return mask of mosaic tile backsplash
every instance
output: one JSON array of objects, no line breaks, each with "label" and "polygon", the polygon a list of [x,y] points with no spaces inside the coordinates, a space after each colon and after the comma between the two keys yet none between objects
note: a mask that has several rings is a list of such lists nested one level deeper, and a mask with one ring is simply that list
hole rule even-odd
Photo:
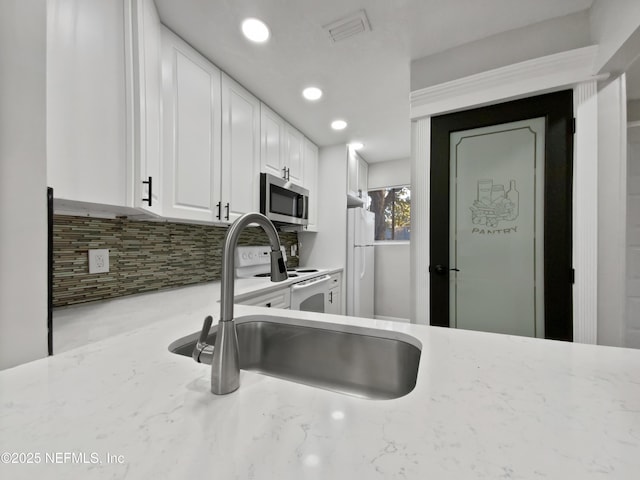
[{"label": "mosaic tile backsplash", "polygon": [[[221,278],[221,258],[223,241],[228,227],[137,221],[122,219],[108,219],[55,215],[53,233],[54,250],[53,261],[53,306],[57,307],[217,280]],[[88,274],[88,249],[109,249],[110,272],[106,273]],[[268,245],[268,239],[260,227],[246,229],[241,236],[238,245]],[[292,244],[298,244],[297,232],[279,232],[280,238],[288,253]],[[298,258],[288,256],[287,266],[292,267],[298,266]]]}]

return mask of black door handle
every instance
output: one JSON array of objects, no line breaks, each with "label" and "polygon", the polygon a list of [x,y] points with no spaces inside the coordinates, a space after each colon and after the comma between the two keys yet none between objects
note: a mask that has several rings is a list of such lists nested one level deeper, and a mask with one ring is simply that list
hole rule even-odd
[{"label": "black door handle", "polygon": [[148,206],[152,207],[152,178],[153,177],[149,176],[147,181],[142,181],[142,184],[144,184],[148,185],[148,197],[146,198],[142,198],[143,203],[144,202],[148,202]]},{"label": "black door handle", "polygon": [[450,271],[454,271],[459,272],[460,270],[456,268],[452,268],[450,269],[444,265],[438,264],[433,267],[429,266],[429,271],[430,273],[434,273],[438,275],[445,275]]}]

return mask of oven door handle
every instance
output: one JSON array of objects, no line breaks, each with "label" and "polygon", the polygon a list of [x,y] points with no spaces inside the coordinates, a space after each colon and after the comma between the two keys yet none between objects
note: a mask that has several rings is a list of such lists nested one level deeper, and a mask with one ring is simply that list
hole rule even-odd
[{"label": "oven door handle", "polygon": [[[316,279],[309,279],[314,281],[307,282],[303,281],[298,284],[293,284],[291,288],[293,289],[291,290],[299,290],[310,287],[317,286],[320,284],[327,282],[331,278],[330,275],[325,275]],[[304,283],[305,284],[300,284],[300,283]]]}]

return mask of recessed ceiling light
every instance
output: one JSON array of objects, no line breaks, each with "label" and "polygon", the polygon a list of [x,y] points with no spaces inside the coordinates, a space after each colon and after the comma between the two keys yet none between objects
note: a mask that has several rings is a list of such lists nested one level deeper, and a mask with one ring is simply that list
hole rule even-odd
[{"label": "recessed ceiling light", "polygon": [[347,122],[343,120],[336,120],[331,123],[331,128],[335,130],[342,130],[346,128],[347,126]]},{"label": "recessed ceiling light", "polygon": [[349,147],[354,150],[359,150],[363,148],[364,146],[364,144],[360,142],[351,142],[350,144],[349,142]]},{"label": "recessed ceiling light", "polygon": [[270,35],[269,29],[265,23],[260,20],[253,18],[246,18],[242,23],[242,31],[245,37],[254,42],[261,43],[267,41]]},{"label": "recessed ceiling light", "polygon": [[322,90],[316,87],[308,87],[304,89],[302,93],[304,98],[308,100],[313,101],[317,100],[321,98],[323,93]]}]

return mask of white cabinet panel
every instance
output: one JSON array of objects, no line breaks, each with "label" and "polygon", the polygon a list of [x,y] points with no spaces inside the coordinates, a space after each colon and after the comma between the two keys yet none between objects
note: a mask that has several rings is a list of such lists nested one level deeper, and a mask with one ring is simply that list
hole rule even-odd
[{"label": "white cabinet panel", "polygon": [[303,144],[303,149],[304,173],[304,186],[309,192],[309,222],[305,229],[308,231],[317,231],[318,211],[318,148],[312,142],[305,138]]},{"label": "white cabinet panel", "polygon": [[342,277],[340,273],[332,274],[329,283],[330,281],[329,292],[325,307],[325,312],[332,314],[343,314],[342,309],[342,297],[341,292],[342,288],[341,277]]},{"label": "white cabinet panel", "polygon": [[50,0],[47,5],[47,178],[48,184],[54,188],[55,198],[122,206],[127,204],[127,166],[131,158],[128,147],[130,139],[127,114],[127,72],[125,66],[125,52],[128,47],[125,38],[125,16],[128,12],[123,1]]},{"label": "white cabinet panel", "polygon": [[356,152],[350,148],[348,148],[347,169],[347,187],[348,189],[347,194],[357,198],[358,195],[358,156]]},{"label": "white cabinet panel", "polygon": [[[133,205],[156,214],[161,214],[162,161],[161,98],[161,23],[153,0],[136,0],[134,4],[134,50],[138,60],[134,62],[138,73],[134,87],[136,95],[135,115],[138,120],[135,124],[135,143],[137,164],[134,168],[134,191]],[[152,187],[148,187],[150,178]]]},{"label": "white cabinet panel", "polygon": [[347,196],[355,200],[356,204],[360,207],[360,203],[359,199],[366,203],[367,198],[368,172],[368,165],[364,159],[355,151],[348,147],[347,168]]},{"label": "white cabinet panel", "polygon": [[220,175],[221,147],[219,122],[221,117],[220,92],[220,71],[179,38],[167,30],[163,30],[163,60],[166,70],[163,74],[165,141],[164,157],[165,199],[163,210],[165,216],[182,219],[214,221],[218,213],[217,203],[220,197]]},{"label": "white cabinet panel", "polygon": [[284,136],[285,123],[283,119],[265,105],[261,104],[261,171],[283,178],[284,140]]},{"label": "white cabinet panel", "polygon": [[[47,5],[47,183],[53,187],[56,200],[65,200],[68,206],[79,203],[143,209],[158,215],[160,211],[161,134],[160,129],[160,22],[153,0],[50,0]],[[152,176],[153,187],[151,206],[141,200],[148,197],[147,186],[142,183]]]},{"label": "white cabinet panel", "polygon": [[259,210],[260,133],[260,101],[237,83],[223,73],[222,80],[222,194],[221,200],[223,220],[233,222],[242,214]]},{"label": "white cabinet panel", "polygon": [[362,157],[358,156],[358,183],[357,188],[358,196],[366,201],[368,196],[368,165]]},{"label": "white cabinet panel", "polygon": [[304,185],[304,162],[303,158],[304,152],[304,135],[297,130],[265,105],[261,103],[261,171],[289,180],[299,185]]},{"label": "white cabinet panel", "polygon": [[287,179],[299,185],[303,185],[304,172],[303,153],[303,145],[304,137],[298,130],[287,124],[285,129],[286,147],[286,153],[284,163],[282,167],[287,169]]}]

